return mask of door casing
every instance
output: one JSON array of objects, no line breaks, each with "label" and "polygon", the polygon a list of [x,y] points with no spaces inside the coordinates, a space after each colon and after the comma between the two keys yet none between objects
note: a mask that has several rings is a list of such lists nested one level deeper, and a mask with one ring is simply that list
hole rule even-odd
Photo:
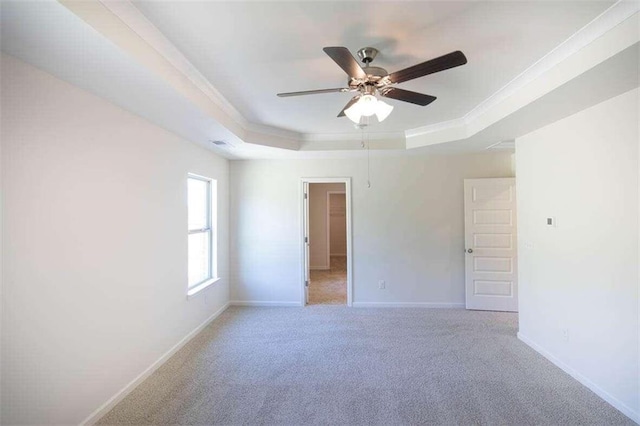
[{"label": "door casing", "polygon": [[347,261],[347,306],[351,307],[353,303],[352,258],[352,222],[351,177],[318,177],[310,178],[302,177],[300,183],[300,225],[301,232],[300,236],[301,258],[301,293],[300,298],[302,307],[307,305],[307,291],[306,282],[309,275],[309,245],[305,241],[305,237],[308,237],[308,209],[305,208],[305,191],[308,191],[309,184],[314,183],[344,183],[345,187],[346,217]]}]

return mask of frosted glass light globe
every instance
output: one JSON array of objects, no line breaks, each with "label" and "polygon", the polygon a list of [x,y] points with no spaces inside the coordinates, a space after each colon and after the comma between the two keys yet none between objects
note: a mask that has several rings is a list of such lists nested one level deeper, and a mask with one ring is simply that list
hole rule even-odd
[{"label": "frosted glass light globe", "polygon": [[369,117],[375,114],[379,122],[381,122],[387,118],[393,109],[394,107],[378,99],[372,95],[363,95],[350,107],[344,110],[345,115],[353,122],[357,125],[361,123],[363,117]]},{"label": "frosted glass light globe", "polygon": [[375,111],[376,117],[377,117],[379,122],[381,122],[387,118],[393,109],[394,107],[388,104],[383,101],[378,100],[376,107],[376,113]]},{"label": "frosted glass light globe", "polygon": [[361,114],[361,115],[366,116],[370,116],[376,113],[378,100],[374,96],[370,95],[363,95],[358,102]]}]

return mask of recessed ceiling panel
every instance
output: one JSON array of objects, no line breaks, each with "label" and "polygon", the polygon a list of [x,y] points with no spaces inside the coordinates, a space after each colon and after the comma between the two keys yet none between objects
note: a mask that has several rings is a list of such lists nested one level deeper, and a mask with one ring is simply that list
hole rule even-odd
[{"label": "recessed ceiling panel", "polygon": [[291,98],[278,98],[275,93],[337,87],[346,85],[346,75],[321,49],[326,46],[345,46],[353,52],[362,47],[371,46],[381,50],[373,64],[392,72],[455,50],[462,50],[468,58],[467,65],[404,83],[398,87],[437,96],[437,100],[425,108],[389,99],[396,108],[386,121],[377,125],[372,131],[401,131],[462,117],[605,10],[613,1],[541,2],[208,2],[162,2],[136,1],[136,6],[249,121],[305,133],[335,133],[352,131],[353,127],[347,118],[335,118],[352,95],[348,93],[334,93]]}]

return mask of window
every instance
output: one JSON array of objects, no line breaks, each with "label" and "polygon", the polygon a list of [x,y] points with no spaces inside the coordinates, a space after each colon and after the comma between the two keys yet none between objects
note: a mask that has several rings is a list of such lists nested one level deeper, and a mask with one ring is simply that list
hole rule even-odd
[{"label": "window", "polygon": [[217,182],[211,179],[195,175],[189,173],[187,191],[188,197],[188,295],[193,295],[217,280],[216,243],[215,216],[217,200]]}]

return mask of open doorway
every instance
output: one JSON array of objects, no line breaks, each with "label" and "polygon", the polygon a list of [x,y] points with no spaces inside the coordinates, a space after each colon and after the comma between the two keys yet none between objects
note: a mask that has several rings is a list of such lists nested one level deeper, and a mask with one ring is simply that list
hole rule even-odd
[{"label": "open doorway", "polygon": [[340,179],[332,178],[327,180],[315,179],[303,180],[304,201],[303,205],[304,217],[303,235],[304,259],[304,303],[312,305],[351,305],[350,254],[350,188],[348,179]]}]

